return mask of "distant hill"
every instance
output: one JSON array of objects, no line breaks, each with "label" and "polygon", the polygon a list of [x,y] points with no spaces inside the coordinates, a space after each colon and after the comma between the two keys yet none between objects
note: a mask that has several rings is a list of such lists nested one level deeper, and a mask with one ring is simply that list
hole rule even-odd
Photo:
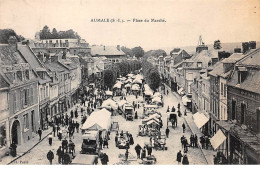
[{"label": "distant hill", "polygon": [[[220,49],[231,53],[235,52],[234,51],[234,48],[241,48],[242,50],[242,42],[235,42],[233,43],[221,43],[222,48]],[[187,46],[183,47],[178,47],[185,50],[190,54],[194,54],[196,51],[196,46]],[[160,48],[166,51],[167,55],[169,55],[171,50],[175,49],[173,48],[179,48],[177,47],[168,47],[164,48]],[[256,42],[256,48],[260,48],[260,42]],[[213,49],[213,44],[207,45],[209,48],[209,50]]]}]

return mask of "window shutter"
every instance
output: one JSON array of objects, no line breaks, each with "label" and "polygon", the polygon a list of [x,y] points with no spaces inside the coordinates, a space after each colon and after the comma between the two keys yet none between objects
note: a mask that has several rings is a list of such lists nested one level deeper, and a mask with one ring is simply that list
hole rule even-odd
[{"label": "window shutter", "polygon": [[23,108],[24,104],[24,90],[21,90],[21,94],[20,92],[21,98],[20,96],[21,100],[21,104],[20,102],[21,106],[21,110]]},{"label": "window shutter", "polygon": [[33,87],[31,87],[31,99],[30,97],[31,101],[32,106],[34,104],[33,97]]}]

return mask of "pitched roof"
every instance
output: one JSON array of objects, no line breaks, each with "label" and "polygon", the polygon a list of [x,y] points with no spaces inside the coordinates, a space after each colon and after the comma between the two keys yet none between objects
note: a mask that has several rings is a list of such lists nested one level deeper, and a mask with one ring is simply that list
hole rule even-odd
[{"label": "pitched roof", "polygon": [[221,61],[217,62],[214,66],[214,69],[210,72],[208,73],[211,75],[216,77],[221,75],[224,71],[223,63]]},{"label": "pitched roof", "polygon": [[[40,61],[35,55],[31,49],[26,45],[18,45],[18,49],[19,51],[30,65],[35,72],[40,71],[47,71],[44,66]],[[39,83],[42,84],[48,82],[52,81],[51,80],[47,72],[46,72],[47,74],[45,78],[43,79],[39,77]]]},{"label": "pitched roof", "polygon": [[244,57],[245,56],[241,53],[233,53],[232,55],[227,58],[223,59],[222,62],[223,63],[235,63]]},{"label": "pitched roof", "polygon": [[124,56],[125,54],[121,49],[119,50],[118,51],[117,47],[111,46],[91,46],[90,49],[91,47],[91,52],[92,56],[98,56],[96,55],[102,56],[117,55]]},{"label": "pitched roof", "polygon": [[208,63],[214,58],[218,58],[218,50],[202,50],[201,52],[196,54],[189,59],[191,60],[185,60],[186,62],[190,61],[188,62],[192,61],[194,63],[189,67],[193,68],[196,68],[197,66],[197,62],[201,62],[202,63],[202,67],[204,68],[208,67]]},{"label": "pitched roof", "polygon": [[36,68],[40,69],[44,69],[44,68],[40,61],[39,60],[30,49],[28,46],[24,45],[18,45],[18,49],[19,51],[30,65],[31,65],[32,69],[34,69],[36,72]]},{"label": "pitched roof", "polygon": [[0,64],[5,65],[10,65],[22,63],[26,63],[26,62],[20,53],[16,50],[10,46],[6,44],[0,44]]},{"label": "pitched roof", "polygon": [[260,67],[260,48],[253,50],[246,54],[246,55],[242,60],[237,63],[238,66],[249,66]]},{"label": "pitched roof", "polygon": [[242,89],[253,92],[260,94],[260,70],[250,70],[249,69],[248,74],[245,79],[242,83],[238,84],[237,80],[238,76],[238,72],[236,71],[234,72],[232,77],[231,78],[228,83],[228,85]]}]

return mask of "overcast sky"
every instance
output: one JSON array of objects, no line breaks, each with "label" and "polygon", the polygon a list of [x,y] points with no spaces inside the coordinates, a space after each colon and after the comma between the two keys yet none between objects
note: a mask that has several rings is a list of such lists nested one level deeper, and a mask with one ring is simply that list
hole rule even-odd
[{"label": "overcast sky", "polygon": [[[72,29],[78,32],[81,37],[91,44],[116,45],[124,45],[128,47],[133,47],[139,45],[146,49],[167,47],[197,45],[200,34],[206,44],[212,44],[214,40],[219,39],[223,42],[237,42],[255,40],[260,41],[260,0],[0,0],[0,28],[12,28],[18,33],[27,38],[34,38],[35,33],[43,28],[44,25],[48,25],[52,29],[54,27],[58,30],[63,30]],[[95,23],[89,21],[96,18],[101,18],[132,20],[133,18],[140,19],[165,19],[167,22],[159,23],[137,23],[133,22],[117,23]]]}]

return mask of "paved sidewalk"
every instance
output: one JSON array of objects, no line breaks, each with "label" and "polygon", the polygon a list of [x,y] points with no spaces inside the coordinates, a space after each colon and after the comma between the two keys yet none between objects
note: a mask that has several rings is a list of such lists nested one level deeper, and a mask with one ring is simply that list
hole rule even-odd
[{"label": "paved sidewalk", "polygon": [[[197,135],[198,139],[203,135],[201,131],[198,128],[194,122],[192,113],[182,104],[184,103],[180,103],[181,107],[181,111],[184,111],[185,108],[187,112],[187,116],[183,116],[186,122],[186,124],[190,129],[192,133]],[[215,151],[211,150],[202,149],[202,148],[199,142],[198,145],[202,152],[206,160],[209,165],[213,165],[214,164],[213,157],[216,153]],[[181,102],[182,102],[182,97],[181,99],[180,95],[175,92],[172,92],[170,88],[166,85],[165,86],[169,91],[170,92]]]},{"label": "paved sidewalk", "polygon": [[[25,143],[17,146],[17,156],[15,157],[10,156],[12,155],[6,156],[0,159],[0,165],[6,165],[10,164],[21,157],[27,153],[45,139],[52,131],[52,127],[48,127],[48,129],[42,131],[42,138],[40,141],[38,134],[34,133],[32,139]],[[66,112],[69,114],[72,109],[75,110],[75,107],[78,105],[75,105]],[[78,108],[78,112],[80,112],[79,110]]]}]

